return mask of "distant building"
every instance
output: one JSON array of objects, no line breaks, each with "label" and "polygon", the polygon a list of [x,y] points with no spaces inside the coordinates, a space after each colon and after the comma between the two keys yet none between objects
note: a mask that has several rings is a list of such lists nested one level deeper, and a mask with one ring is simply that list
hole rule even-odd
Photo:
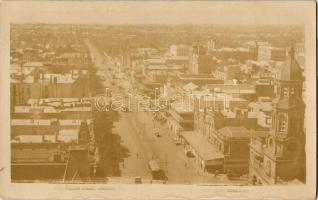
[{"label": "distant building", "polygon": [[212,51],[215,50],[215,41],[213,40],[209,40],[207,43],[207,49],[208,51]]},{"label": "distant building", "polygon": [[174,56],[190,56],[192,52],[192,47],[187,45],[171,45],[170,48],[170,53]]},{"label": "distant building", "polygon": [[195,54],[192,56],[191,65],[191,72],[194,74],[211,74],[217,67],[217,59],[210,55],[199,55]]},{"label": "distant building", "polygon": [[224,80],[229,80],[238,79],[240,75],[240,65],[227,65],[229,66],[224,66],[218,67],[214,73],[214,75],[217,79]]},{"label": "distant building", "polygon": [[56,50],[56,58],[54,59],[54,63],[57,64],[66,64],[70,65],[83,64],[90,64],[91,62],[91,60],[87,50],[85,46],[79,45],[80,46],[71,45],[67,44],[69,45],[61,46]]},{"label": "distant building", "polygon": [[237,48],[233,48],[225,47],[223,48],[217,49],[212,52],[212,53],[217,59],[222,60],[226,60],[230,59],[237,60],[241,62],[244,62],[249,59],[253,59],[253,53],[250,52],[249,49],[241,47]]},{"label": "distant building", "polygon": [[169,66],[171,66],[178,65],[183,66],[184,69],[188,69],[190,64],[189,57],[190,56],[175,56],[171,57],[166,57],[165,64]]},{"label": "distant building", "polygon": [[207,52],[205,47],[201,45],[197,44],[196,44],[192,46],[193,52],[191,52],[195,55],[206,55]]},{"label": "distant building", "polygon": [[259,46],[258,49],[258,55],[257,60],[260,61],[271,61],[269,60],[276,61],[284,61],[286,57],[286,52],[285,48],[280,48],[269,46]]}]

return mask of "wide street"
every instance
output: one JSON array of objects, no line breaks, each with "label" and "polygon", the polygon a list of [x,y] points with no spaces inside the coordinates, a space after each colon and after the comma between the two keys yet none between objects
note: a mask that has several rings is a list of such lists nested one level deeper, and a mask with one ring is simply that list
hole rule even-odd
[{"label": "wide street", "polygon": [[[168,182],[173,184],[178,183],[186,184],[203,183],[220,183],[228,182],[223,176],[215,177],[212,175],[204,175],[197,173],[195,162],[195,158],[190,158],[186,156],[182,145],[177,145],[173,143],[173,135],[169,130],[167,124],[161,124],[153,119],[153,113],[139,109],[136,109],[139,99],[136,90],[130,99],[130,105],[132,109],[132,112],[119,112],[119,121],[114,123],[113,133],[119,135],[121,139],[122,145],[126,147],[129,151],[129,156],[125,158],[120,165],[121,175],[123,177],[134,177],[138,176],[149,181],[152,177],[148,165],[149,160],[156,160],[168,178]],[[89,48],[95,67],[99,70],[104,70],[105,80],[103,83],[105,87],[109,87],[113,94],[125,95],[123,91],[118,89],[118,87],[111,84],[110,83],[112,76],[111,72],[117,71],[117,73],[120,73],[120,69],[114,69],[116,65],[112,59],[102,54],[87,40],[86,43]],[[155,129],[159,129],[160,137],[155,136]],[[127,98],[124,102],[128,103]],[[111,70],[108,68],[114,68]]]}]

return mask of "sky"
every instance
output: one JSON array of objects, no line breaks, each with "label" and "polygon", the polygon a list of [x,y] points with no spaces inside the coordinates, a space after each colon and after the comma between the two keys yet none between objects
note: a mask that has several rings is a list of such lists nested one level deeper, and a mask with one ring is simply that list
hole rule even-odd
[{"label": "sky", "polygon": [[26,22],[35,23],[69,23],[92,24],[267,24],[272,25],[295,24],[303,24],[306,12],[304,9],[315,6],[314,1],[305,2],[297,1],[265,1],[261,2],[253,1],[237,1],[233,2],[219,1],[155,1],[151,2],[147,1],[95,1],[91,2],[85,1],[13,1],[11,2],[5,2],[5,9],[10,17],[10,22],[17,23],[22,23]]}]

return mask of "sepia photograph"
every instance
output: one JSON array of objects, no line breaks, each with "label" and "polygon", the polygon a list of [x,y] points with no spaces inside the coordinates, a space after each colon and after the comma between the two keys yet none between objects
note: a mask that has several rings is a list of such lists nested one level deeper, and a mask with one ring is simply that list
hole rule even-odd
[{"label": "sepia photograph", "polygon": [[[2,133],[7,136],[0,142],[8,141],[6,153],[8,165],[2,164],[11,184],[32,187],[38,184],[71,187],[65,190],[77,190],[75,186],[84,185],[88,191],[97,185],[153,187],[175,187],[179,186],[215,188],[230,186],[243,191],[245,187],[260,188],[264,186],[315,188],[315,140],[316,136],[315,119],[316,114],[315,75],[315,3],[308,1],[228,2],[208,1],[174,1],[170,2],[114,1],[39,1],[14,1],[1,4],[6,16],[2,18],[3,36],[2,64],[7,63],[1,77],[1,100],[5,109]],[[307,18],[312,19],[312,23],[308,24]],[[315,193],[307,193],[307,198]]]}]

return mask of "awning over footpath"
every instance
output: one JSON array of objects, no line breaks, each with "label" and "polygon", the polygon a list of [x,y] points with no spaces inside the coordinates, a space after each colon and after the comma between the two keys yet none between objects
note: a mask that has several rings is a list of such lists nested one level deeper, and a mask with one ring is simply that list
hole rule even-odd
[{"label": "awning over footpath", "polygon": [[218,152],[216,148],[202,136],[202,135],[192,131],[187,131],[189,132],[182,132],[182,136],[197,153],[200,158],[205,161],[219,160],[224,158],[224,155]]}]

